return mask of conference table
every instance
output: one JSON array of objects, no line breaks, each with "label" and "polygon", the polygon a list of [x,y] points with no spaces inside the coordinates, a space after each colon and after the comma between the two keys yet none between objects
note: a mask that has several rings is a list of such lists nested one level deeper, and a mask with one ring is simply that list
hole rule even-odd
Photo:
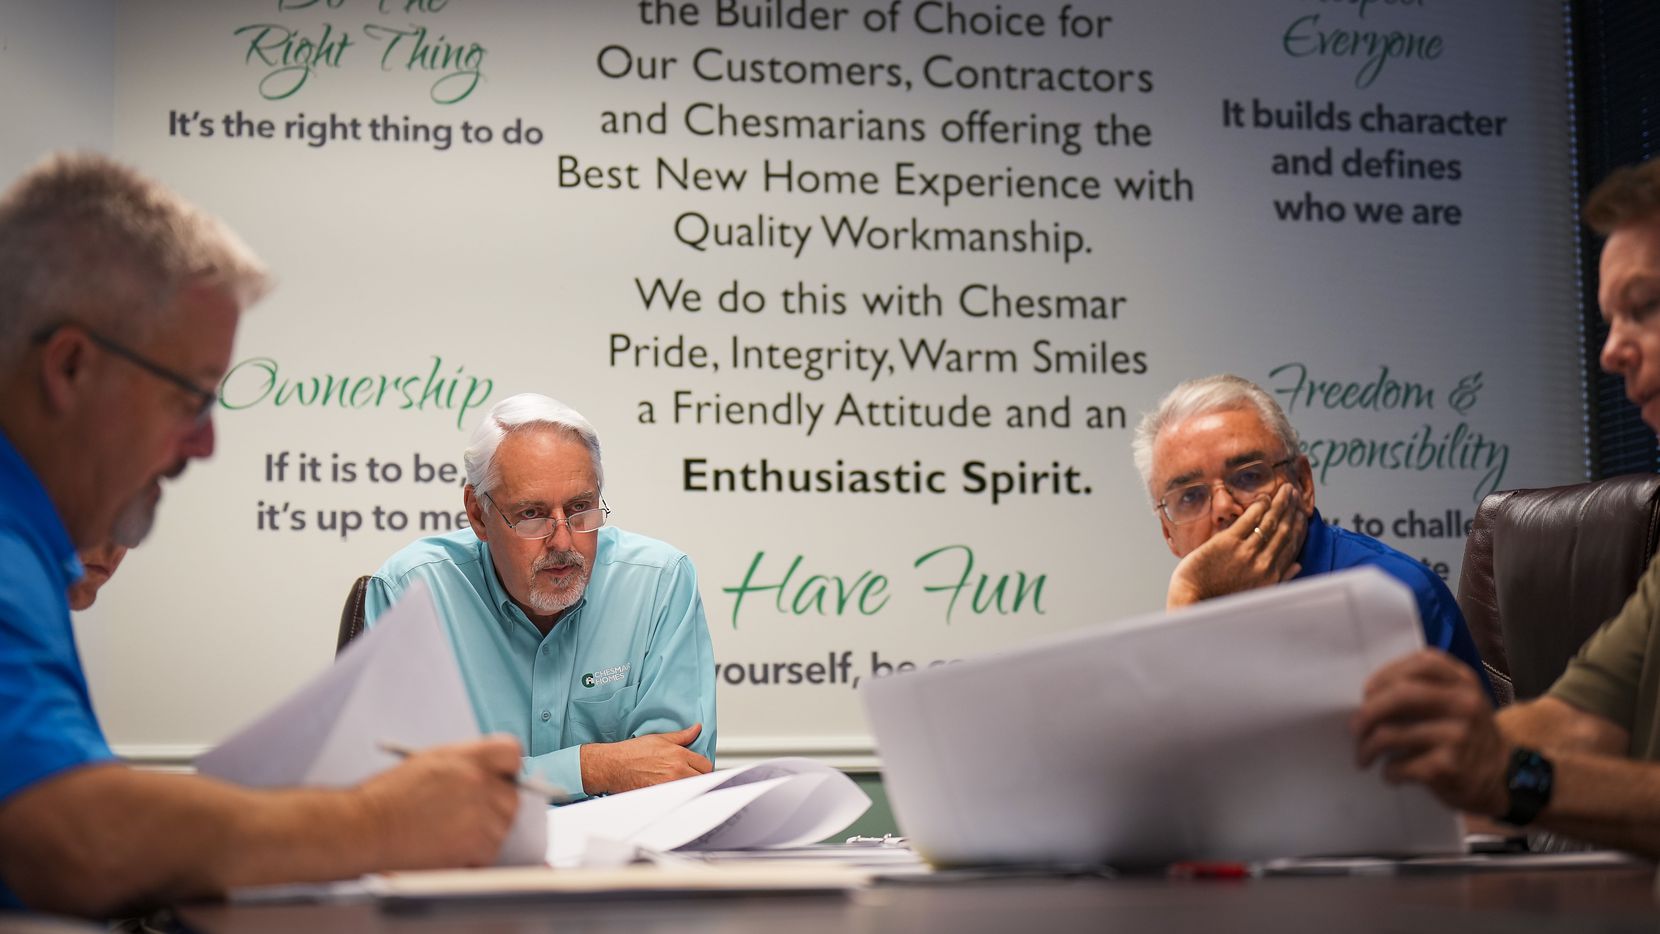
[{"label": "conference table", "polygon": [[789,934],[1015,931],[1024,934],[1066,934],[1070,932],[1275,932],[1298,931],[1387,932],[1651,932],[1660,931],[1653,865],[1619,867],[1397,875],[1172,880],[1160,877],[1049,879],[1004,879],[879,885],[847,895],[685,897],[454,903],[390,911],[371,903],[275,905],[204,904],[180,908],[179,920],[201,934],[343,934],[349,932],[412,934],[528,934],[532,932],[785,932]]}]

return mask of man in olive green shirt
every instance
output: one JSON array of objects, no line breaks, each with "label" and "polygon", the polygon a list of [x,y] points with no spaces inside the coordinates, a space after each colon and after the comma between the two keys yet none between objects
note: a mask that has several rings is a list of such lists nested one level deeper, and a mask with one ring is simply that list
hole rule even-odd
[{"label": "man in olive green shirt", "polygon": [[[1364,767],[1381,760],[1386,781],[1422,783],[1448,805],[1517,825],[1530,824],[1580,840],[1660,856],[1660,725],[1655,713],[1660,694],[1660,567],[1652,564],[1621,612],[1592,637],[1546,696],[1493,713],[1471,670],[1443,653],[1426,650],[1388,664],[1372,676],[1351,727],[1357,738],[1357,760]],[[1606,239],[1600,261],[1599,305],[1610,330],[1601,353],[1601,367],[1624,378],[1627,393],[1649,426],[1660,432],[1660,158],[1612,173],[1587,200],[1586,221]]]},{"label": "man in olive green shirt", "polygon": [[1639,760],[1660,761],[1660,643],[1660,627],[1654,624],[1660,613],[1660,562],[1652,562],[1622,610],[1587,641],[1568,668],[1546,695],[1624,728],[1627,734],[1625,747],[1618,752]]}]

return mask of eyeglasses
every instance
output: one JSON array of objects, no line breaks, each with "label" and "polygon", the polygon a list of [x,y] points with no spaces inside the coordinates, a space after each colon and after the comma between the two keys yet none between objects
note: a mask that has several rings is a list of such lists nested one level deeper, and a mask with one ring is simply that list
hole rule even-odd
[{"label": "eyeglasses", "polygon": [[[84,325],[74,325],[80,328],[95,345],[112,354],[179,388],[198,402],[193,418],[196,425],[201,426],[208,421],[213,407],[219,400],[218,393],[203,388],[189,378],[175,371]],[[58,324],[45,329],[35,336],[35,343],[43,343],[66,324]]]},{"label": "eyeglasses", "polygon": [[1277,470],[1291,463],[1295,458],[1287,458],[1276,462],[1256,461],[1240,466],[1218,481],[1192,483],[1169,492],[1153,506],[1173,524],[1183,524],[1209,516],[1212,507],[1214,486],[1220,482],[1234,499],[1242,505],[1267,491],[1273,484]]},{"label": "eyeglasses", "polygon": [[577,512],[569,515],[562,520],[553,516],[534,516],[522,518],[516,522],[508,517],[494,502],[489,493],[482,495],[498,513],[511,530],[519,537],[532,540],[548,538],[554,534],[562,521],[573,534],[595,532],[604,525],[611,510],[602,502],[600,507]]}]

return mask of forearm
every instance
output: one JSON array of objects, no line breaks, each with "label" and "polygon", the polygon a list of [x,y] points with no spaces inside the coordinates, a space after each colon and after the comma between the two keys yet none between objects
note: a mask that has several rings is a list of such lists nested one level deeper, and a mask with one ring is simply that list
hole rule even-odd
[{"label": "forearm", "polygon": [[211,881],[214,891],[240,886],[290,882],[306,882],[353,878],[372,871],[404,868],[401,854],[390,846],[392,815],[380,811],[357,789],[289,789],[273,791],[248,791],[228,786],[221,787],[249,800],[236,804],[236,813],[230,816],[227,831],[218,842],[223,848],[224,869],[214,872]]},{"label": "forearm", "polygon": [[1660,858],[1660,764],[1584,753],[1565,753],[1553,757],[1554,777],[1550,803],[1532,824],[1575,839],[1629,851]]},{"label": "forearm", "polygon": [[1660,857],[1660,764],[1625,759],[1630,735],[1619,725],[1549,696],[1507,708],[1496,716],[1498,729],[1508,745],[1539,749],[1551,758],[1554,770],[1551,802],[1534,824],[1573,838]]},{"label": "forearm", "polygon": [[1500,733],[1509,745],[1536,748],[1550,755],[1569,753],[1587,753],[1603,756],[1625,756],[1629,747],[1629,733],[1618,725],[1601,717],[1578,709],[1554,697],[1546,696],[1533,701],[1511,705],[1498,712],[1495,721]]},{"label": "forearm", "polygon": [[1202,597],[1197,587],[1177,573],[1173,575],[1167,588],[1166,605],[1166,610],[1171,611],[1201,602]]},{"label": "forearm", "polygon": [[383,838],[374,825],[374,817],[351,792],[316,790],[256,792],[197,777],[141,772],[113,764],[73,770],[17,795],[0,810],[0,872],[30,907],[101,917],[121,909],[218,894],[231,887],[280,881],[312,881],[355,876],[371,869],[379,858],[373,843]]}]

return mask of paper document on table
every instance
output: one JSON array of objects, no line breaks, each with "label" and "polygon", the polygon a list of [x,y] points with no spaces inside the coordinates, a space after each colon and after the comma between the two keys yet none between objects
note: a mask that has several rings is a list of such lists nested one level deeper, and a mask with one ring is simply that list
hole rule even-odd
[{"label": "paper document on table", "polygon": [[1364,682],[1380,666],[1424,645],[1410,590],[1376,569],[1362,568],[1207,602],[1184,610],[1095,627],[955,664],[868,681],[862,693],[875,732],[891,803],[912,848],[938,864],[1020,863],[1148,865],[1195,858],[1254,859],[1340,853],[1461,852],[1459,819],[1419,786],[1387,786],[1373,769],[1358,770],[1348,720],[1360,704]]},{"label": "paper document on table", "polygon": [[842,772],[812,760],[791,757],[766,760],[743,768],[723,770],[554,809],[548,813],[548,862],[558,867],[590,864],[590,844],[602,840],[608,858],[619,842],[653,851],[757,848],[791,846],[815,842],[846,827],[870,806],[870,799]]},{"label": "paper document on table", "polygon": [[[343,651],[336,663],[247,727],[198,758],[196,766],[199,773],[258,788],[308,785],[350,786],[398,763],[397,757],[378,747],[383,739],[414,748],[478,739],[479,732],[452,647],[440,625],[426,584],[417,581],[396,605]],[[521,792],[519,813],[497,859],[502,865],[542,861],[546,852],[546,801],[529,792]]]}]

